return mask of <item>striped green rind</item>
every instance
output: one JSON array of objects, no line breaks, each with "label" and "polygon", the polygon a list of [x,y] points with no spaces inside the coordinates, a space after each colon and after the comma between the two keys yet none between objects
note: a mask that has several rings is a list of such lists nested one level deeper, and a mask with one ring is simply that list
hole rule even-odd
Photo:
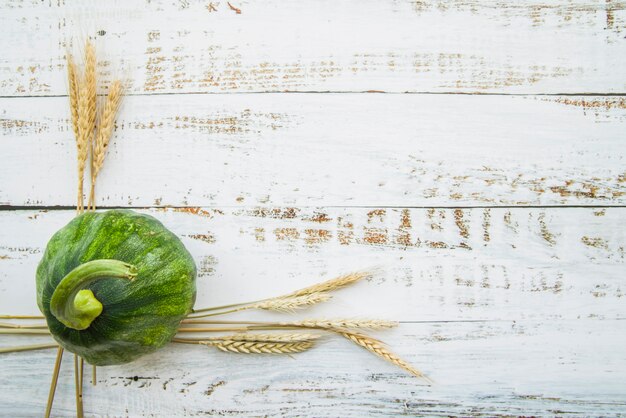
[{"label": "striped green rind", "polygon": [[[195,299],[196,266],[191,256],[177,236],[168,230],[154,217],[129,210],[112,210],[105,212],[88,212],[76,217],[50,239],[36,274],[38,306],[45,316],[51,333],[61,346],[79,355],[91,364],[100,366],[126,363],[159,349],[173,338],[181,320],[191,312]],[[67,274],[80,264],[97,259],[113,259],[125,262],[137,267],[137,277],[134,281],[106,278],[88,286],[103,306],[103,311],[87,329],[80,331],[69,328],[58,321],[50,311],[50,300],[57,285]]]}]

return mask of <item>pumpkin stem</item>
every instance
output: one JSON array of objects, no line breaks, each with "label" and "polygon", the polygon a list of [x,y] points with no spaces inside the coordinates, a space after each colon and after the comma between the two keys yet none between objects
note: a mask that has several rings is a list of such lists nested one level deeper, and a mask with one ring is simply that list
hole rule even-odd
[{"label": "pumpkin stem", "polygon": [[111,259],[101,259],[87,262],[78,266],[65,276],[57,286],[51,298],[50,305],[51,312],[61,323],[70,328],[78,330],[83,330],[89,327],[92,321],[101,314],[103,308],[101,303],[96,298],[92,291],[84,288],[98,280],[106,278],[122,278],[132,280],[137,276],[136,267],[120,261]]}]

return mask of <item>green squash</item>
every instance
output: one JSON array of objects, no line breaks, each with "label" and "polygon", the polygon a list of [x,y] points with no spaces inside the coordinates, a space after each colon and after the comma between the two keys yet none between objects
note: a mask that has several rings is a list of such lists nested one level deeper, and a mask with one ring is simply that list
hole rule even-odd
[{"label": "green squash", "polygon": [[99,366],[127,363],[162,347],[174,337],[181,320],[191,312],[195,299],[196,267],[192,257],[178,238],[153,217],[128,210],[112,210],[104,212],[88,212],[76,217],[50,239],[38,268],[36,276],[38,306],[45,317],[52,335],[62,347],[84,358],[88,363]]}]

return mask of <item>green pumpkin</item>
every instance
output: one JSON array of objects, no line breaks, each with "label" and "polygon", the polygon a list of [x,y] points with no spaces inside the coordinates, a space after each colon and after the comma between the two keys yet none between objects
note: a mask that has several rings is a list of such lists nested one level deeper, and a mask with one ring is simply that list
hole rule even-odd
[{"label": "green pumpkin", "polygon": [[177,236],[168,230],[154,217],[129,210],[112,210],[104,212],[88,212],[78,216],[54,235],[49,242],[36,274],[37,300],[52,335],[62,347],[82,357],[90,364],[101,366],[127,363],[156,350],[168,343],[176,334],[180,321],[192,311],[196,293],[195,287],[196,267],[192,257]]}]

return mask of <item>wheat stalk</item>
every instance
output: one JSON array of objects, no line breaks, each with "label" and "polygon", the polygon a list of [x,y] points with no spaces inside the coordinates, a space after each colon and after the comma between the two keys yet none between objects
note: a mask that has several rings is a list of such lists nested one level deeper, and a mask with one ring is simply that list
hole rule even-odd
[{"label": "wheat stalk", "polygon": [[[312,328],[316,329],[345,328],[349,329],[354,328],[377,330],[392,328],[398,326],[398,322],[393,321],[370,319],[337,318],[335,319],[308,319],[292,322],[243,321],[221,321],[197,319],[184,319],[181,323],[185,325],[194,324],[237,325],[246,325],[242,329],[247,330],[275,328]],[[220,328],[210,328],[214,330]],[[187,328],[191,330],[196,328]],[[182,327],[180,330],[186,329]]]},{"label": "wheat stalk", "polygon": [[121,82],[115,79],[110,86],[104,107],[100,115],[92,152],[91,177],[91,187],[88,204],[91,208],[95,209],[95,186],[97,177],[103,165],[109,143],[114,126],[115,118],[120,105],[123,91]]},{"label": "wheat stalk", "polygon": [[4,347],[0,348],[0,353],[8,353],[28,351],[46,349],[58,347],[58,344],[37,344],[35,345],[31,345],[12,347]]},{"label": "wheat stalk", "polygon": [[[283,330],[283,328],[277,327],[251,328],[243,327],[241,328],[201,329],[200,332],[217,332],[234,331],[238,332],[237,334],[225,335],[211,337],[187,338],[174,338],[173,342],[196,344],[208,341],[223,341],[227,340],[231,341],[264,342],[299,342],[317,340],[321,335],[317,334],[303,333],[281,333],[265,334],[249,333],[249,331],[270,330]],[[179,332],[187,332],[191,329],[179,330]]]},{"label": "wheat stalk", "polygon": [[81,386],[82,382],[80,377],[80,373],[79,356],[76,354],[74,354],[74,366],[75,388],[76,412],[77,418],[83,418],[83,411],[82,396],[81,394],[82,390]]},{"label": "wheat stalk", "polygon": [[[312,341],[317,339],[321,336],[318,334],[296,333],[260,334],[252,333],[245,333],[254,329],[239,328],[239,329],[217,329],[210,331],[203,331],[207,332],[239,331],[240,333],[236,334],[212,337],[188,338],[177,338],[173,339],[174,342],[194,344],[198,344],[202,342],[211,341],[226,341],[269,342],[297,342]],[[263,328],[263,330],[268,330],[268,328]]]},{"label": "wheat stalk", "polygon": [[301,342],[310,341],[318,339],[321,336],[317,334],[301,333],[288,333],[266,334],[257,334],[243,333],[241,334],[235,334],[226,336],[212,337],[203,340],[208,341],[234,341],[257,342]]},{"label": "wheat stalk", "polygon": [[49,391],[48,399],[44,417],[49,418],[50,416],[52,407],[57,385],[60,368],[64,352],[64,350],[62,347],[58,347],[58,349],[55,364],[53,370],[53,374]]},{"label": "wheat stalk", "polygon": [[4,315],[0,315],[0,319],[14,319],[18,320],[27,319],[45,319],[45,317],[40,315],[6,315],[2,314]]},{"label": "wheat stalk", "polygon": [[350,329],[358,328],[359,329],[367,329],[376,330],[392,328],[398,326],[397,322],[393,321],[366,319],[362,320],[358,319],[309,319],[295,322],[281,322],[280,326],[291,326],[309,328],[331,329],[335,328]]},{"label": "wheat stalk", "polygon": [[96,73],[95,68],[96,64],[95,49],[92,43],[87,41],[85,49],[85,72],[82,81],[78,90],[78,133],[77,142],[78,186],[77,209],[80,212],[84,211],[84,203],[83,190],[85,166],[95,127],[96,111]]},{"label": "wheat stalk", "polygon": [[[95,49],[92,43],[87,41],[85,47],[85,61],[84,76],[81,83],[79,83],[75,65],[68,53],[68,75],[70,106],[72,117],[72,126],[76,140],[77,150],[77,169],[78,173],[77,196],[77,212],[82,213],[84,209],[84,174],[86,161],[90,150],[95,129],[97,92],[96,87],[96,64]],[[74,358],[76,389],[76,398],[77,414],[78,418],[83,418],[82,395],[83,369],[83,361],[81,357],[79,367],[78,357],[75,353]],[[58,377],[58,364],[57,364],[51,385],[46,417],[49,417]],[[60,349],[57,361],[58,363],[64,352]]]},{"label": "wheat stalk", "polygon": [[9,328],[0,328],[0,334],[13,334],[17,335],[19,334],[23,335],[27,334],[34,335],[49,335],[50,331],[46,328],[47,329],[31,329]]},{"label": "wheat stalk", "polygon": [[366,335],[360,333],[356,333],[348,330],[338,328],[333,330],[356,344],[364,348],[378,356],[400,367],[417,377],[430,381],[430,379],[410,364],[399,357],[387,349],[381,341]]},{"label": "wheat stalk", "polygon": [[22,329],[48,329],[47,325],[43,324],[25,324],[27,325],[8,323],[0,323],[0,330],[1,328]]}]

